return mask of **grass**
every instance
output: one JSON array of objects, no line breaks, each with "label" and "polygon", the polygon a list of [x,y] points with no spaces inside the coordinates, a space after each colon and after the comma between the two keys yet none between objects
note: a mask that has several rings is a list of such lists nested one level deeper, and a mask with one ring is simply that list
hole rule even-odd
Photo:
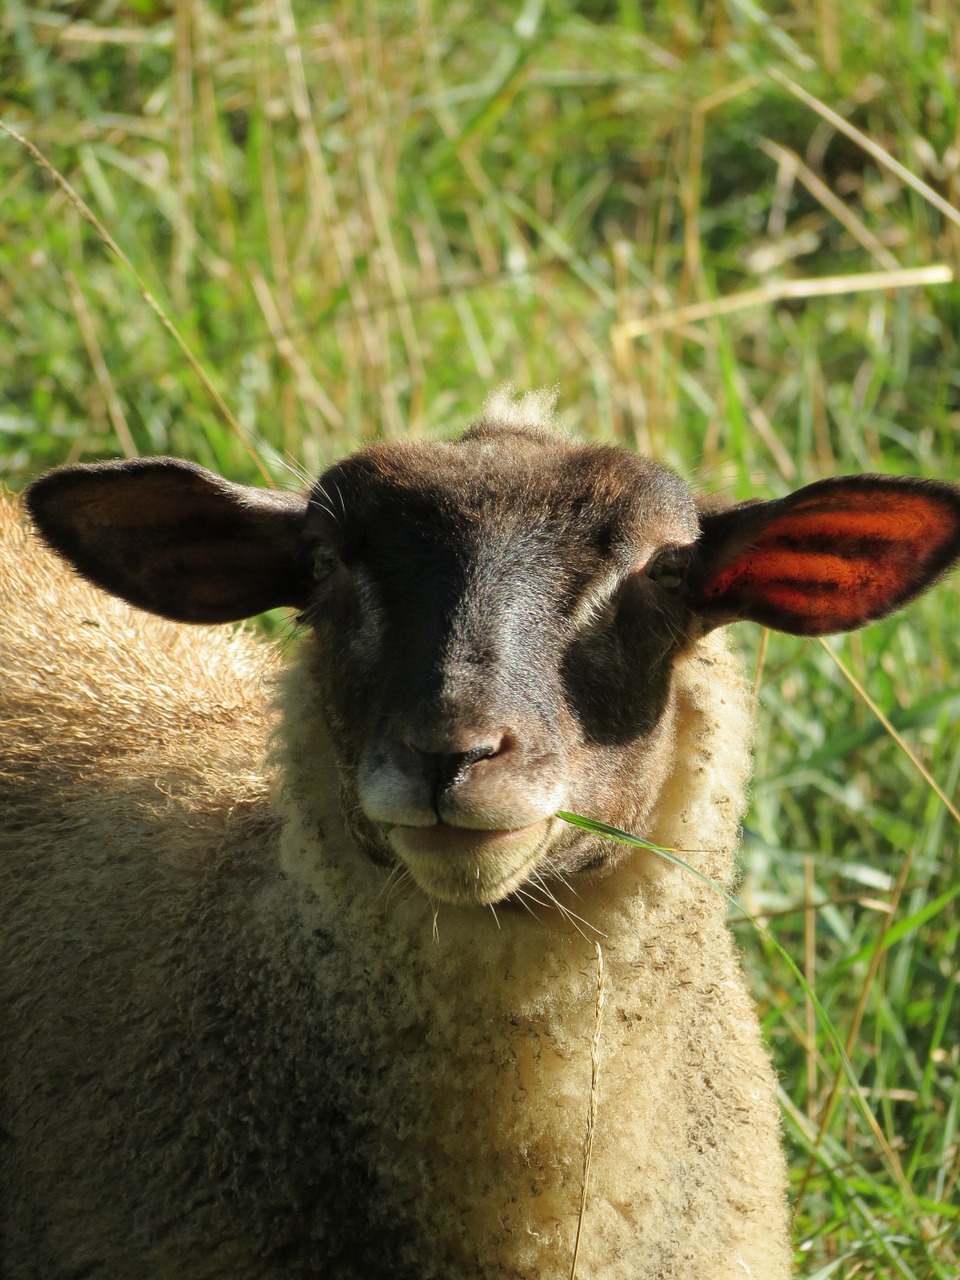
[{"label": "grass", "polygon": [[[243,480],[257,478],[256,454],[279,485],[372,437],[450,432],[472,419],[493,384],[557,385],[563,418],[588,437],[621,442],[671,462],[700,487],[736,498],[776,495],[823,475],[859,470],[960,477],[960,289],[954,282],[886,288],[908,269],[942,281],[960,268],[960,128],[956,13],[946,0],[767,1],[527,0],[521,4],[264,1],[250,6],[139,0],[29,7],[11,0],[2,9],[0,116],[46,154],[108,231],[193,355],[187,359],[124,267],[60,186],[9,136],[0,137],[0,477],[14,488],[51,463],[138,453],[181,453]],[[746,924],[736,926],[780,1075],[797,1213],[798,1271],[808,1277],[956,1277],[960,1231],[960,1049],[958,823],[834,663],[838,653],[948,795],[956,798],[960,773],[960,604],[954,580],[897,618],[823,647],[776,635],[739,637],[758,680],[758,774],[745,841],[743,900],[803,971],[844,1044],[872,1123],[868,1123],[834,1045],[776,946]]]}]

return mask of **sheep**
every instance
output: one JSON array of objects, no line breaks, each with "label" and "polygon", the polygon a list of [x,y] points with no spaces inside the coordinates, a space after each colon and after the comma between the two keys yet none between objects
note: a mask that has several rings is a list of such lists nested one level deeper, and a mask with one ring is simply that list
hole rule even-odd
[{"label": "sheep", "polygon": [[[697,871],[728,888],[750,769],[751,701],[720,625],[743,618],[802,635],[849,630],[900,606],[940,577],[960,555],[960,489],[945,483],[862,476],[817,482],[786,498],[719,509],[697,500],[670,470],[612,447],[576,444],[551,425],[549,397],[497,395],[457,441],[370,444],[298,495],[236,486],[191,463],[165,459],[59,468],[26,492],[32,537],[15,504],[3,509],[0,776],[3,798],[2,1274],[12,1280],[83,1278],[533,1280],[568,1276],[580,1226],[579,1273],[594,1280],[784,1280],[793,1270],[774,1076],[717,891],[682,868],[557,819],[571,809],[680,851]],[[284,604],[298,610],[304,633],[282,656],[254,633],[215,626]],[[602,1076],[592,1074],[598,1011],[597,943],[602,955]],[[582,1204],[590,1091],[594,1089],[589,1190]]]}]

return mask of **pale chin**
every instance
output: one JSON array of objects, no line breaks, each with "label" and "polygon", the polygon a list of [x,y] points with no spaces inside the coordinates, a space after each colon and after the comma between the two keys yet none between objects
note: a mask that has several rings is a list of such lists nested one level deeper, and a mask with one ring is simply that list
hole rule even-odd
[{"label": "pale chin", "polygon": [[420,889],[433,900],[460,905],[490,905],[505,899],[525,882],[548,846],[559,823],[557,819],[549,817],[527,826],[510,830],[482,830],[451,826],[443,823],[428,827],[392,826],[387,833],[389,843]]}]

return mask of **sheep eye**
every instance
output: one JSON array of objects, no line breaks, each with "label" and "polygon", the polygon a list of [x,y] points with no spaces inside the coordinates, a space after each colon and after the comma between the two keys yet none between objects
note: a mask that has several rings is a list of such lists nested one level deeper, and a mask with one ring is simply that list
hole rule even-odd
[{"label": "sheep eye", "polygon": [[672,590],[677,588],[681,585],[690,562],[691,554],[689,548],[676,546],[664,548],[655,554],[647,565],[646,572],[648,576],[662,587]]},{"label": "sheep eye", "polygon": [[324,544],[319,544],[311,551],[311,569],[314,580],[319,583],[329,577],[337,566],[338,559],[333,549]]}]

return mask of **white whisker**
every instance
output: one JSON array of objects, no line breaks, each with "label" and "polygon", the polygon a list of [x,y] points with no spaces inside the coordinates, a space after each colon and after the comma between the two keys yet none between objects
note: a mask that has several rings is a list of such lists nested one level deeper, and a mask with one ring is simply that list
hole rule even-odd
[{"label": "white whisker", "polygon": [[539,921],[540,917],[536,914],[529,902],[534,901],[526,889],[519,887],[514,891],[514,895],[521,906],[535,919]]},{"label": "white whisker", "polygon": [[586,919],[570,909],[558,899],[538,869],[533,874],[533,883],[547,896],[549,900],[585,940],[591,941],[579,926],[580,923],[587,929],[599,937],[606,937],[605,933]]},{"label": "white whisker", "polygon": [[[335,524],[339,525],[340,517],[334,509],[333,500],[321,484],[317,483],[309,496],[309,505],[313,506],[327,514]],[[341,505],[343,508],[343,499],[337,490]]]}]

